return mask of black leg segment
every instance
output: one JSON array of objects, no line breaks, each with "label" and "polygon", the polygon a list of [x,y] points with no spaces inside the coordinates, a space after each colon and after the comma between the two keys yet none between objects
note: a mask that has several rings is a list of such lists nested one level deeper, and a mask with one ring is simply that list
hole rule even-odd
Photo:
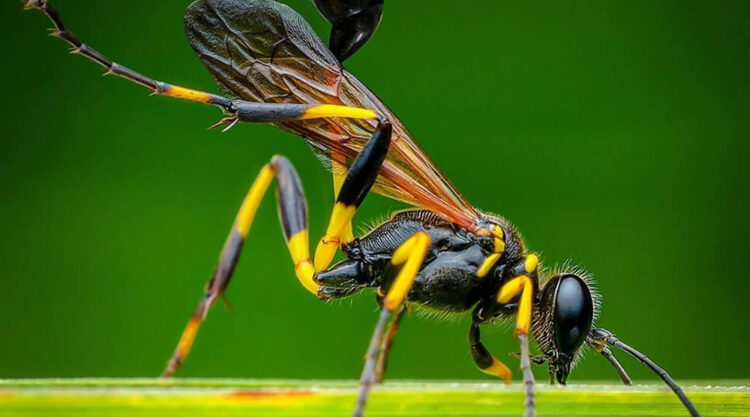
[{"label": "black leg segment", "polygon": [[382,117],[378,117],[379,122],[375,131],[352,164],[344,180],[340,190],[325,235],[321,238],[315,253],[315,270],[320,272],[326,269],[330,264],[341,242],[341,237],[350,223],[357,209],[373,186],[389,150],[392,133],[392,126],[390,122]]},{"label": "black leg segment", "polygon": [[298,174],[288,159],[280,156],[276,156],[271,160],[271,165],[274,169],[276,173],[277,183],[277,197],[279,217],[286,240],[288,241],[294,236],[301,232],[307,232],[307,220],[308,218],[306,200]]},{"label": "black leg segment", "polygon": [[337,202],[349,206],[359,207],[363,200],[374,184],[389,149],[392,133],[392,128],[391,123],[385,120],[381,120],[378,124],[376,130],[373,135],[359,154],[350,168],[339,192]]}]

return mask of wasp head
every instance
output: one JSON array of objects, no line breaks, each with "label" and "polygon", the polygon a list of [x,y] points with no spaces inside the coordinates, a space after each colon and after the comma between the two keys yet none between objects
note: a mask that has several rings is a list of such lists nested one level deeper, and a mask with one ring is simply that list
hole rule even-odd
[{"label": "wasp head", "polygon": [[585,273],[579,272],[564,272],[555,274],[543,283],[535,308],[533,319],[533,332],[539,347],[543,354],[542,361],[548,362],[551,383],[557,382],[565,384],[571,369],[575,364],[580,355],[580,349],[588,337],[594,319],[597,314],[599,305],[598,295],[594,292]]}]

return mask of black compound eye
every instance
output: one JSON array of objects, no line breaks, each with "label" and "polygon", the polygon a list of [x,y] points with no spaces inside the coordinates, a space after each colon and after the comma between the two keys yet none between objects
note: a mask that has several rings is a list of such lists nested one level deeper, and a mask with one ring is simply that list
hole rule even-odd
[{"label": "black compound eye", "polygon": [[555,344],[560,351],[572,356],[584,341],[590,329],[593,318],[593,303],[590,291],[586,283],[576,275],[569,274],[560,277],[555,291],[554,322]]}]

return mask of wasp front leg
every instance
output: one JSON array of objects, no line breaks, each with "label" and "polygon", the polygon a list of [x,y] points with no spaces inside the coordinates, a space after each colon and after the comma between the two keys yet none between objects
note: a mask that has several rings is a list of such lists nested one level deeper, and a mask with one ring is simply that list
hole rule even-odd
[{"label": "wasp front leg", "polygon": [[533,300],[533,296],[537,288],[537,270],[539,261],[537,255],[529,254],[510,271],[512,278],[504,283],[497,294],[496,300],[499,305],[504,305],[509,303],[520,295],[520,299],[518,303],[517,318],[515,332],[520,341],[521,349],[521,368],[525,390],[525,417],[535,417],[535,383],[530,364],[530,356],[528,336],[531,323]]},{"label": "wasp front leg", "polygon": [[[539,261],[537,255],[529,254],[505,273],[508,278],[504,281],[493,300],[487,300],[478,306],[474,313],[474,325],[489,320],[504,311],[507,313],[515,311],[517,316],[515,334],[519,339],[521,350],[520,356],[521,360],[520,367],[522,372],[524,385],[526,417],[535,417],[535,382],[530,365],[531,361],[528,337],[530,329],[534,294],[538,291],[537,270]],[[472,355],[477,366],[483,371],[500,377],[508,381],[509,373],[505,366],[489,354],[479,340],[478,328],[472,327],[469,338],[472,345]]]},{"label": "wasp front leg", "polygon": [[383,0],[313,0],[317,8],[332,25],[329,43],[329,48],[340,62],[344,61],[358,50],[370,39],[377,29],[382,18],[383,8]]},{"label": "wasp front leg", "polygon": [[471,352],[473,360],[478,368],[484,373],[501,378],[507,384],[512,383],[512,372],[507,366],[492,355],[487,349],[481,341],[480,336],[479,323],[475,322],[470,326],[469,337],[469,341],[471,348]]}]

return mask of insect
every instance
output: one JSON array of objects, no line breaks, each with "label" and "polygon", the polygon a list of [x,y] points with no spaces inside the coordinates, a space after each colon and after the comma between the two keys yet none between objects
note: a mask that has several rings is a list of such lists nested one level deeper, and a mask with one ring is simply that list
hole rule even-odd
[{"label": "insect", "polygon": [[[41,10],[54,24],[53,35],[72,45],[73,51],[104,67],[107,72],[146,87],[156,94],[220,107],[225,116],[213,126],[229,129],[239,123],[269,123],[302,137],[333,174],[335,202],[327,229],[312,257],[309,251],[306,201],[299,176],[288,159],[276,155],[261,170],[242,203],[203,295],[162,375],[170,376],[182,365],[211,306],[225,294],[262,197],[275,178],[280,221],[298,280],[306,290],[323,300],[346,297],[367,289],[374,289],[381,312],[368,347],[354,416],[362,416],[371,385],[384,379],[390,347],[408,304],[449,312],[471,312],[472,322],[468,335],[473,360],[480,370],[511,382],[512,370],[492,355],[480,340],[480,326],[515,317],[527,416],[535,415],[535,385],[530,363],[548,364],[550,382],[564,384],[586,345],[602,355],[615,367],[624,384],[632,381],[610,351],[613,346],[640,360],[666,382],[694,417],[700,414],[672,378],[643,354],[617,339],[611,332],[593,326],[601,304],[585,272],[565,269],[540,278],[540,259],[524,245],[516,229],[503,218],[481,212],[468,203],[416,143],[403,123],[369,90],[342,66],[342,62],[361,48],[377,29],[383,12],[383,0],[313,0],[334,28],[327,48],[303,18],[287,6],[268,0],[197,0],[188,7],[185,17],[187,36],[198,57],[214,77],[222,94],[214,94],[157,81],[116,63],[79,40],[64,25],[57,11],[45,0],[25,0],[25,8]],[[355,239],[350,226],[356,211],[370,190],[412,206]],[[530,356],[529,334],[535,338],[541,354]],[[331,265],[338,250],[346,259]]]}]

